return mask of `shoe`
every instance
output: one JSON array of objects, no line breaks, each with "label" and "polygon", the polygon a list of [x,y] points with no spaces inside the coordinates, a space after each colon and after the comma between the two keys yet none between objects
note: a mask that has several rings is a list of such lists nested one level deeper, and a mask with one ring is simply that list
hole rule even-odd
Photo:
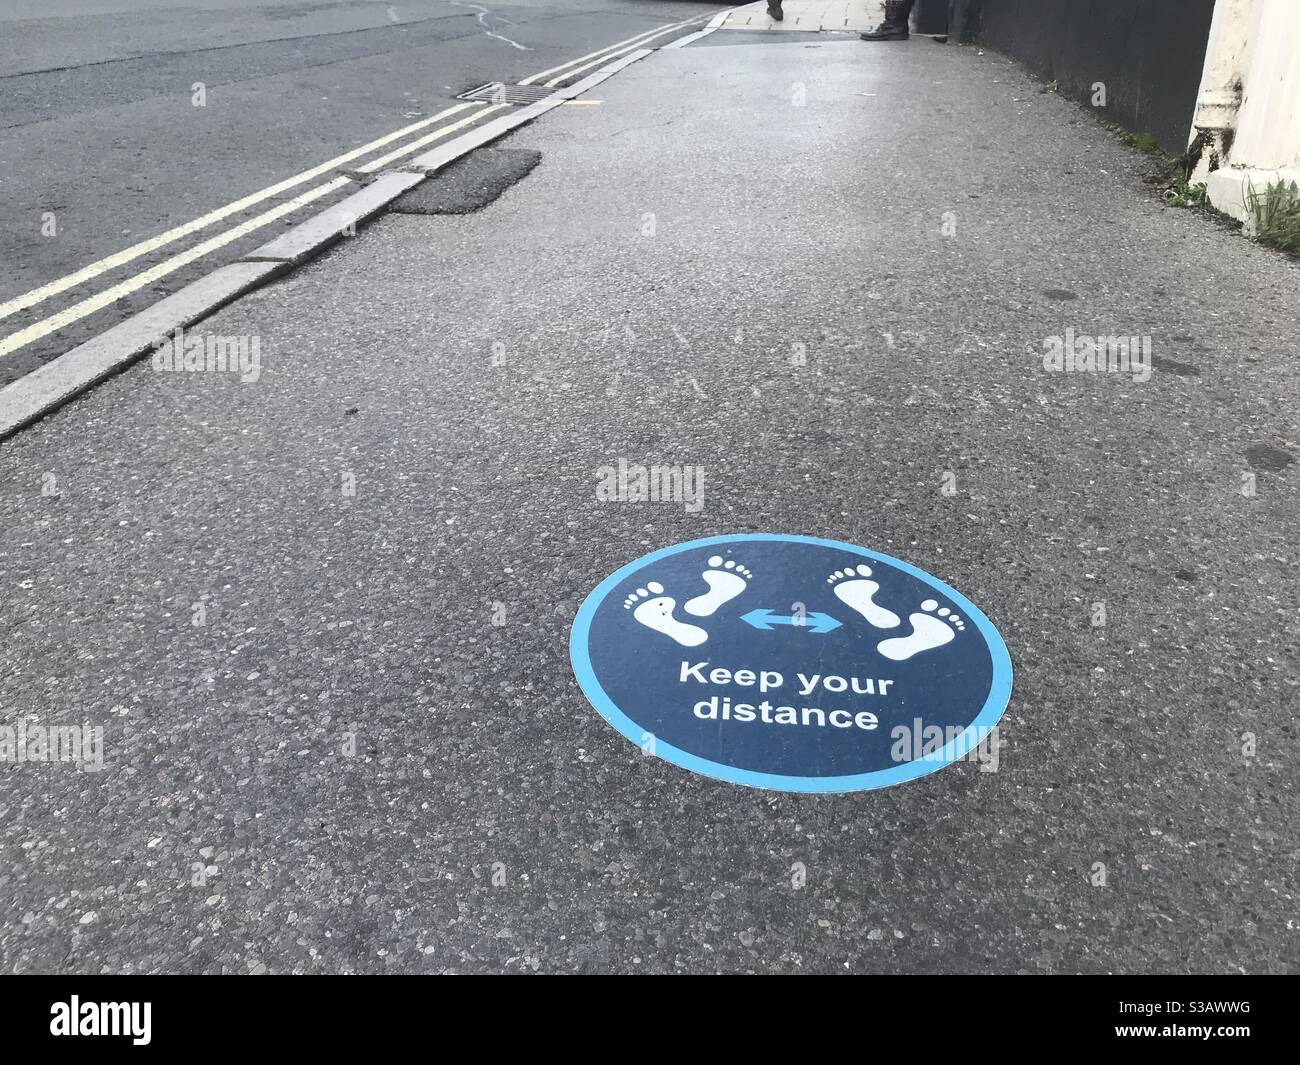
[{"label": "shoe", "polygon": [[869,41],[888,40],[909,40],[909,31],[907,25],[893,22],[887,19],[874,30],[867,31],[860,33],[860,39]]},{"label": "shoe", "polygon": [[769,17],[778,22],[783,21],[782,0],[768,0],[767,5],[767,12]]},{"label": "shoe", "polygon": [[909,38],[908,17],[911,5],[906,5],[896,0],[885,0],[885,20],[875,29],[861,33],[860,38],[864,40],[905,40]]}]

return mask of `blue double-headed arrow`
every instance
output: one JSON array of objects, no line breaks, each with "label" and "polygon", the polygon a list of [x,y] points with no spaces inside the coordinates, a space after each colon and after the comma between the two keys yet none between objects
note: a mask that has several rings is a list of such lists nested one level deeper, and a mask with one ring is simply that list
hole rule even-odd
[{"label": "blue double-headed arrow", "polygon": [[755,609],[741,616],[741,620],[758,629],[769,630],[775,625],[785,625],[802,628],[814,633],[827,633],[841,626],[841,622],[827,614],[815,612],[800,616],[777,615],[767,609]]}]

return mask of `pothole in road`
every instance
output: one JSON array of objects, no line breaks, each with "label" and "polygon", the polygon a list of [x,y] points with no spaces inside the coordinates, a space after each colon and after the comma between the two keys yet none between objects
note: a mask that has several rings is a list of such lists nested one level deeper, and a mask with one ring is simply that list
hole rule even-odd
[{"label": "pothole in road", "polygon": [[1263,443],[1250,446],[1246,450],[1246,457],[1252,468],[1269,472],[1281,472],[1295,461],[1295,457],[1286,450]]},{"label": "pothole in road", "polygon": [[394,202],[389,209],[397,213],[433,215],[470,213],[483,209],[501,196],[503,192],[528,174],[541,160],[541,152],[525,149],[501,149],[481,148],[458,160]]}]

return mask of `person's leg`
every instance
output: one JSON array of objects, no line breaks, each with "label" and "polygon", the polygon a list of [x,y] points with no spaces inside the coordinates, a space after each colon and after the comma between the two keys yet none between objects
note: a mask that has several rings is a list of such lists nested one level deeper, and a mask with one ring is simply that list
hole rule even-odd
[{"label": "person's leg", "polygon": [[767,0],[767,14],[775,21],[783,21],[782,0]]},{"label": "person's leg", "polygon": [[909,36],[908,23],[915,0],[885,0],[885,19],[877,28],[860,34],[862,40],[906,40]]}]

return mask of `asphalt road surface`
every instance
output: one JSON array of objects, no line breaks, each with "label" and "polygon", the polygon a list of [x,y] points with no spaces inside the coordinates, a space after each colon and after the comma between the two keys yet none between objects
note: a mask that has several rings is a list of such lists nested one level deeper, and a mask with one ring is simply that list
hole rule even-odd
[{"label": "asphalt road surface", "polygon": [[[202,334],[259,339],[259,374],[157,372],[148,358],[0,445],[1,724],[101,729],[100,766],[33,761],[0,767],[0,966],[22,972],[1290,972],[1298,965],[1297,561],[1297,264],[1150,194],[1138,154],[1004,58],[923,41],[875,48],[838,37],[722,30],[685,48],[657,52],[502,140],[472,163],[500,197],[465,213],[420,213],[470,198],[452,170],[320,258],[205,319]],[[838,539],[909,561],[970,597],[1004,636],[1016,674],[995,764],[964,761],[892,788],[835,795],[788,794],[723,783],[644,754],[597,715],[574,679],[567,643],[579,604],[608,575],[643,554],[698,537],[766,531]],[[1152,373],[1057,372],[1043,348],[1069,331],[1149,338]],[[602,469],[625,462],[703,469],[702,505],[601,496]],[[629,668],[646,633],[624,617]]]},{"label": "asphalt road surface", "polygon": [[[30,304],[21,297],[328,161],[448,110],[459,93],[491,81],[515,82],[642,34],[713,14],[721,5],[657,0],[527,0],[498,7],[448,0],[247,3],[228,0],[199,4],[173,0],[55,0],[34,10],[23,4],[0,8],[0,386],[227,260],[231,261],[303,217],[306,207],[295,209],[198,258],[130,288],[133,279],[206,240],[244,224],[345,171],[356,172],[382,153],[377,149],[327,167],[317,179],[274,192],[174,240],[166,241]],[[467,107],[383,147],[386,153],[470,117]],[[347,182],[311,204],[316,210],[356,189]],[[130,290],[99,301],[100,294],[126,283]]]}]

